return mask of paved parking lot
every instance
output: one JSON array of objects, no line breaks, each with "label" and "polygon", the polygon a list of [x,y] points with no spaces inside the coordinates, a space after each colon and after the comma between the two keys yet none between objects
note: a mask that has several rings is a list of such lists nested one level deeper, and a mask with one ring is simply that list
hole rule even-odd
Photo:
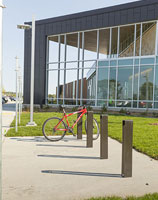
[{"label": "paved parking lot", "polygon": [[109,138],[109,160],[99,160],[99,139],[94,142],[94,148],[85,148],[86,142],[86,138],[77,141],[75,137],[67,136],[64,140],[54,143],[46,141],[43,137],[25,137],[5,138],[3,145],[3,200],[27,200],[31,199],[36,200],[63,200],[82,199],[94,196],[117,195],[121,196],[132,195],[142,195],[148,193],[158,192],[158,162],[146,156],[135,151],[133,151],[133,178],[122,178],[120,174],[121,172],[121,144]]}]

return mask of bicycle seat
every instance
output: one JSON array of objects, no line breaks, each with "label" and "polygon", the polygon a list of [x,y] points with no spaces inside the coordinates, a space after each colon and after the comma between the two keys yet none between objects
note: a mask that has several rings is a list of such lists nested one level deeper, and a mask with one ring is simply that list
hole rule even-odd
[{"label": "bicycle seat", "polygon": [[61,110],[65,109],[65,106],[59,105],[59,109]]}]

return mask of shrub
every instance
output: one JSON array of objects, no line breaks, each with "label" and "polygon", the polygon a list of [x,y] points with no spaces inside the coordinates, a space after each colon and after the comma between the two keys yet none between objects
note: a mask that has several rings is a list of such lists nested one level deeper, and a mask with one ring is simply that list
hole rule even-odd
[{"label": "shrub", "polygon": [[107,111],[107,107],[104,105],[106,104],[104,104],[101,109],[102,113],[108,112]]},{"label": "shrub", "polygon": [[87,111],[92,111],[93,110],[91,106],[87,106]]},{"label": "shrub", "polygon": [[121,108],[119,112],[119,113],[124,114],[128,113],[127,112],[127,110],[122,108]]}]

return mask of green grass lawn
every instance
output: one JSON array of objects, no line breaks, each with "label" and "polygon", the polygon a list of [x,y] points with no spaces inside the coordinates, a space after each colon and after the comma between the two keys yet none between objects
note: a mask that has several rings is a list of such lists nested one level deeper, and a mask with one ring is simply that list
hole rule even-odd
[{"label": "green grass lawn", "polygon": [[[121,142],[122,138],[122,120],[133,120],[134,126],[133,147],[137,150],[146,154],[153,158],[158,160],[158,126],[154,125],[149,125],[153,123],[158,123],[158,119],[156,118],[135,117],[129,116],[119,116],[109,115],[109,136]],[[25,126],[29,120],[30,113],[24,112],[23,114],[22,112],[21,123],[17,133],[15,133],[15,128],[11,128],[7,133],[6,136],[10,137],[23,136],[42,136],[42,125],[43,123],[47,118],[56,116],[57,117],[62,117],[62,113],[52,113],[48,112],[34,113],[34,120],[38,126],[34,127],[25,127]],[[100,124],[100,115],[94,115],[94,116]],[[70,121],[76,119],[76,118],[75,114],[73,117],[70,117]],[[11,123],[11,127],[15,125],[15,120]],[[85,131],[83,126],[83,134],[85,134]],[[76,132],[76,128],[75,126],[74,132]]]},{"label": "green grass lawn", "polygon": [[106,197],[94,198],[86,199],[89,200],[158,200],[158,193],[153,193],[155,194],[148,194],[144,196],[140,197],[128,197],[124,198],[118,197]]}]

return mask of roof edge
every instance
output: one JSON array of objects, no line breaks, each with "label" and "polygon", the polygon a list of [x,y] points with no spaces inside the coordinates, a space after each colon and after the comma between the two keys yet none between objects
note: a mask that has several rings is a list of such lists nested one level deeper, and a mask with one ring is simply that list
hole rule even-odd
[{"label": "roof edge", "polygon": [[[51,18],[44,19],[38,20],[36,20],[36,25],[38,25],[57,22],[68,20],[69,20],[77,18],[86,17],[96,14],[100,14],[114,12],[122,10],[124,10],[139,7],[150,5],[157,4],[158,2],[157,0],[139,0],[141,1],[137,1],[123,4],[111,6],[110,7],[106,7],[92,10],[80,12],[72,14],[65,15]],[[30,24],[33,22],[25,22],[25,24]]]}]

